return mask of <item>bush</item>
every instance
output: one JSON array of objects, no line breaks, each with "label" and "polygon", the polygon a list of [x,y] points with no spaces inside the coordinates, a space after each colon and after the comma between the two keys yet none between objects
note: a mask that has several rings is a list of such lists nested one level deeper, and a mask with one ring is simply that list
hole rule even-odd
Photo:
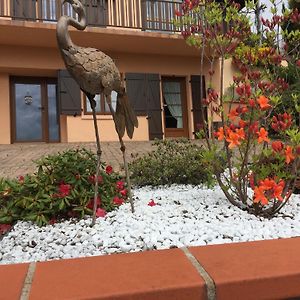
[{"label": "bush", "polygon": [[[18,220],[24,220],[36,222],[40,226],[45,224],[52,223],[59,219],[74,217],[83,217],[87,214],[92,214],[94,194],[94,190],[96,163],[96,156],[91,151],[84,149],[71,149],[61,153],[47,156],[37,161],[37,171],[32,175],[21,176],[17,179],[0,179],[0,223],[10,224]],[[102,162],[100,176],[98,177],[99,187],[99,196],[97,202],[97,216],[104,216],[106,212],[110,211],[114,209],[125,201],[127,197],[127,191],[124,186],[124,182],[118,174],[113,171],[111,166],[105,166]]]},{"label": "bush", "polygon": [[202,146],[198,146],[185,139],[181,139],[177,140],[158,140],[153,143],[157,146],[156,150],[134,160],[129,166],[133,183],[139,186],[149,185],[153,186],[173,184],[189,184],[196,185],[202,183],[212,184],[213,180],[212,179],[209,165],[204,161],[204,153]]}]

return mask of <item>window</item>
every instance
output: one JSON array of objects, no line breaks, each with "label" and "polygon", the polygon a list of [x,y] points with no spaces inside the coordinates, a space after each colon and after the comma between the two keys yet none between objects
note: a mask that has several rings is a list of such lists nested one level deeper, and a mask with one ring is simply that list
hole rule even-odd
[{"label": "window", "polygon": [[[99,114],[110,114],[109,106],[108,105],[105,100],[105,98],[103,94],[99,95],[97,95],[95,96],[96,106],[96,113]],[[88,98],[86,98],[85,101],[85,111],[84,109],[85,114],[92,114],[92,110]],[[116,110],[117,94],[115,91],[112,91],[111,96],[112,107]]]}]

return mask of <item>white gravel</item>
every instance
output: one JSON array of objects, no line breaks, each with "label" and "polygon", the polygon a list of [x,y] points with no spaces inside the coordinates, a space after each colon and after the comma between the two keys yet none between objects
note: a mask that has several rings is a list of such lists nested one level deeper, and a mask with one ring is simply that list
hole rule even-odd
[{"label": "white gravel", "polygon": [[[98,218],[96,224],[93,228],[89,226],[91,222],[90,218],[76,222],[70,221],[46,226],[41,228],[28,222],[18,222],[11,231],[0,242],[0,264],[16,263],[25,262],[109,254],[113,253],[141,251],[153,249],[164,249],[172,247],[193,246],[281,238],[300,236],[300,195],[292,195],[290,202],[282,211],[283,215],[270,219],[258,218],[230,205],[219,188],[211,189],[206,189],[199,187],[173,185],[173,186],[154,189],[148,188],[142,188],[134,191],[136,212],[132,215],[129,204],[124,204],[117,210],[108,214],[105,218]],[[147,205],[152,198],[157,205],[153,206]]]}]

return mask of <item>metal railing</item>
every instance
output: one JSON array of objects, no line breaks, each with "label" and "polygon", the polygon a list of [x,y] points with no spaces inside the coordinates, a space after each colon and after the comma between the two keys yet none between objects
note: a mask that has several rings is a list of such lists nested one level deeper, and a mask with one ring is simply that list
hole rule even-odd
[{"label": "metal railing", "polygon": [[[172,32],[177,31],[172,21],[175,17],[175,10],[179,10],[182,1],[178,0],[89,0],[82,0],[86,8],[87,20],[89,26],[109,27],[120,27],[154,31],[161,31]],[[69,4],[62,5],[62,0],[0,0],[0,18],[7,18],[15,20],[24,20],[36,22],[56,22],[61,15],[67,15],[77,17]]]}]

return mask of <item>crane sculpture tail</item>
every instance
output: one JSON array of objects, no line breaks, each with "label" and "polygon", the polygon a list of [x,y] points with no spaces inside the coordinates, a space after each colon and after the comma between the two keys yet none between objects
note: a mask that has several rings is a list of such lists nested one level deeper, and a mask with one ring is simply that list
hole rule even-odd
[{"label": "crane sculpture tail", "polygon": [[116,128],[120,136],[123,137],[126,129],[127,134],[130,139],[133,137],[134,129],[138,127],[138,120],[133,109],[128,99],[126,92],[122,93],[118,93],[117,98],[116,112],[115,115]]}]

